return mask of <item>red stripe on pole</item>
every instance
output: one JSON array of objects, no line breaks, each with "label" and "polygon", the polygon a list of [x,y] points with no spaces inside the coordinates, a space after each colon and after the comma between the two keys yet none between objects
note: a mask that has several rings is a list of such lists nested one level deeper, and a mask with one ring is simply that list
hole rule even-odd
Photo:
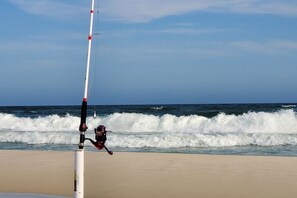
[{"label": "red stripe on pole", "polygon": [[94,13],[94,10],[90,10],[90,13]]},{"label": "red stripe on pole", "polygon": [[87,98],[83,98],[83,101],[86,102],[87,102]]},{"label": "red stripe on pole", "polygon": [[92,38],[91,34],[89,37],[88,35],[88,40],[91,40]]}]

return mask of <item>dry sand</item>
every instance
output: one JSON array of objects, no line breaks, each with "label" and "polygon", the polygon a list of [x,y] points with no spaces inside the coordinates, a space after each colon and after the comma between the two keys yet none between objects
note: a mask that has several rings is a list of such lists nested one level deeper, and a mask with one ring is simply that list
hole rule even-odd
[{"label": "dry sand", "polygon": [[[164,198],[168,197],[173,198],[241,198],[289,198],[297,198],[297,157],[270,157],[238,156],[226,156],[183,154],[130,153],[115,153],[112,157],[105,153],[85,152],[85,198],[97,198],[101,197],[108,198]],[[73,193],[73,179],[74,175],[73,164],[74,152],[30,151],[0,151],[0,192],[10,192],[33,193],[67,196],[71,197]]]}]

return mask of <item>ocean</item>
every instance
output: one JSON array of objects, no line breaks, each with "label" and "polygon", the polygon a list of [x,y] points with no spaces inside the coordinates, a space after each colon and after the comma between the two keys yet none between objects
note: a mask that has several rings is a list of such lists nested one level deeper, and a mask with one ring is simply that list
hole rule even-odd
[{"label": "ocean", "polygon": [[[107,147],[115,152],[142,152],[206,154],[277,156],[297,156],[297,104],[213,104],[209,105],[108,105],[88,106],[87,128],[86,137],[94,139],[94,128],[101,124],[111,131],[107,135]],[[80,106],[19,106],[15,107],[0,107],[0,150],[43,150],[70,151],[78,148],[80,116]],[[103,152],[97,150],[86,140],[85,149],[92,152]],[[96,116],[93,115],[96,110]]]}]

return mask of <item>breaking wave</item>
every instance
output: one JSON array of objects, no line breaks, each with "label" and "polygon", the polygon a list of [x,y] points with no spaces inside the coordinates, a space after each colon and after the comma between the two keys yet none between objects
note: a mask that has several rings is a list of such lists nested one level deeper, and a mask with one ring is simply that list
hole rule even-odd
[{"label": "breaking wave", "polygon": [[[142,148],[146,147],[161,148],[200,147],[222,147],[252,145],[266,146],[285,145],[297,145],[297,115],[292,109],[288,109],[271,113],[267,112],[250,112],[239,115],[229,115],[221,113],[214,117],[208,118],[199,115],[177,116],[168,114],[161,116],[133,113],[115,113],[102,117],[88,117],[87,121],[89,129],[86,133],[86,137],[93,137],[94,134],[92,130],[99,124],[105,125],[109,130],[114,131],[108,135],[108,145],[113,147],[136,148]],[[63,116],[53,115],[35,118],[21,118],[11,114],[0,113],[0,142],[20,142],[30,144],[77,144],[78,138],[79,117],[69,115]]]}]

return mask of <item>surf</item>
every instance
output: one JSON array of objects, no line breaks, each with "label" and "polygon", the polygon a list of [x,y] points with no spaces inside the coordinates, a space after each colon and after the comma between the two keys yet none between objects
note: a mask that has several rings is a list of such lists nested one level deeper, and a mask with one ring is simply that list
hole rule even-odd
[{"label": "surf", "polygon": [[[94,117],[90,115],[86,118],[90,128],[95,128],[98,122],[102,123],[111,130],[108,145],[112,147],[121,148],[137,148],[141,149],[150,148],[166,149],[171,148],[200,148],[217,147],[248,146],[252,145],[261,146],[297,145],[297,114],[291,109],[283,109],[275,112],[249,112],[238,115],[222,113],[209,118],[198,115],[178,116],[170,114],[166,114],[159,116],[141,113],[112,113],[108,115]],[[18,117],[12,114],[0,113],[0,142],[13,143],[20,143],[36,145],[40,144],[65,145],[77,145],[77,130],[80,117],[68,114],[65,116],[54,115],[42,116],[35,118],[30,118]],[[94,133],[86,133],[86,138],[92,138]],[[88,142],[87,146],[91,145]]]}]

